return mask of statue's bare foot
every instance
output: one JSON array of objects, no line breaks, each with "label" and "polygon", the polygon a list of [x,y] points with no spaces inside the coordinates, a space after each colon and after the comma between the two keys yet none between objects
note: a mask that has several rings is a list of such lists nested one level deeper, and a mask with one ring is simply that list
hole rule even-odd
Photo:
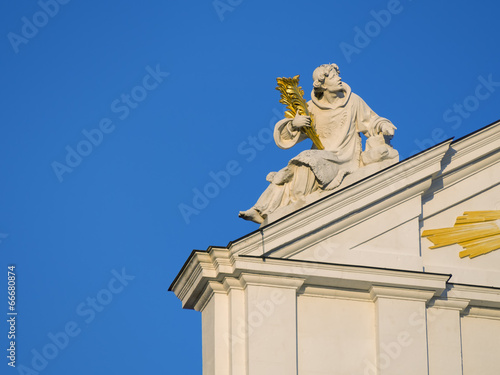
[{"label": "statue's bare foot", "polygon": [[247,220],[255,222],[259,224],[263,223],[264,219],[256,209],[253,207],[246,211],[240,211],[239,213],[239,217],[244,219]]}]

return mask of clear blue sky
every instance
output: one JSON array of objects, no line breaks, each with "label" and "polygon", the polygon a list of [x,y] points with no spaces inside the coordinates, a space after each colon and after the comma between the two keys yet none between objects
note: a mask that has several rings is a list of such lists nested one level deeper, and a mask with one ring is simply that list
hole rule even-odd
[{"label": "clear blue sky", "polygon": [[[268,129],[283,112],[274,78],[299,74],[308,99],[313,69],[322,63],[337,62],[343,79],[376,113],[391,120],[398,128],[393,143],[404,159],[449,137],[461,137],[500,118],[500,38],[498,26],[499,3],[495,0],[439,2],[427,0],[375,1],[309,1],[219,0],[122,2],[42,0],[38,2],[8,1],[0,5],[1,100],[0,175],[0,281],[2,374],[201,374],[201,318],[198,312],[182,310],[180,301],[167,289],[192,250],[226,244],[258,228],[256,224],[238,219],[237,212],[250,207],[266,187],[265,175],[284,166],[289,159],[310,145],[305,143],[285,152],[270,142]],[[17,279],[16,370],[7,366],[7,266],[15,263]],[[214,185],[214,176],[230,167],[230,180]],[[209,198],[195,198],[199,192],[208,192]]]}]

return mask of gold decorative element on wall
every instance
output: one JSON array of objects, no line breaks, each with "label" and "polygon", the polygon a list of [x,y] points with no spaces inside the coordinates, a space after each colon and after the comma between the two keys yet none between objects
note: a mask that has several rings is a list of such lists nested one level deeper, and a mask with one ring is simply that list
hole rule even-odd
[{"label": "gold decorative element on wall", "polygon": [[459,253],[460,258],[468,257],[472,258],[500,249],[500,210],[494,211],[474,211],[464,212],[463,216],[459,216],[456,220],[454,227],[440,229],[426,230],[422,233],[422,237],[427,237],[434,245],[431,249],[437,248],[453,244],[459,244],[464,250]]},{"label": "gold decorative element on wall", "polygon": [[311,117],[311,125],[300,129],[312,140],[314,144],[319,150],[323,150],[324,148],[315,129],[313,116],[308,109],[307,103],[303,97],[305,93],[299,85],[299,75],[297,75],[292,78],[284,78],[286,77],[277,78],[277,85],[276,89],[281,92],[281,96],[280,103],[285,104],[288,109],[285,113],[285,117],[290,118],[294,118],[297,113],[300,115]]}]

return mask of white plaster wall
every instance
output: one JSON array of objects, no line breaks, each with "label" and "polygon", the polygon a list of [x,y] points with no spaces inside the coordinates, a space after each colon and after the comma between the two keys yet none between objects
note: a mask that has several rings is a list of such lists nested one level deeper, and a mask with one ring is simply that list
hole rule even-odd
[{"label": "white plaster wall", "polygon": [[247,345],[248,327],[246,321],[246,312],[245,293],[243,289],[232,289],[229,293],[229,315],[230,343],[229,354],[231,375],[247,375]]},{"label": "white plaster wall", "polygon": [[460,313],[458,309],[443,309],[434,307],[427,309],[428,351],[429,349],[429,375],[439,375],[443,374],[450,375],[462,375],[462,349],[460,325]]},{"label": "white plaster wall", "polygon": [[215,321],[215,317],[214,312],[215,308],[214,303],[214,299],[210,300],[202,311],[202,347],[203,369],[203,375],[215,375],[215,348],[214,343]]},{"label": "white plaster wall", "polygon": [[221,293],[214,293],[210,299],[204,307],[202,311],[202,344],[203,366],[203,375],[229,375],[229,357],[230,353],[229,346],[229,329],[228,331],[229,316],[228,295]]},{"label": "white plaster wall", "polygon": [[246,290],[247,321],[248,327],[248,375],[293,375],[297,373],[296,345],[297,341],[296,328],[296,290],[291,288],[280,288],[257,285],[247,285]]},{"label": "white plaster wall", "polygon": [[365,368],[371,363],[375,363],[376,351],[374,305],[372,301],[359,301],[300,295],[297,300],[298,354],[298,362],[299,374],[316,375],[355,374],[364,374]]},{"label": "white plaster wall", "polygon": [[393,298],[389,296],[379,296],[375,302],[376,312],[377,356],[377,373],[373,367],[371,372],[365,372],[364,375],[427,375],[428,357],[426,327],[426,309],[424,300]]},{"label": "white plaster wall", "polygon": [[500,320],[481,318],[464,317],[461,322],[462,330],[463,364],[463,375],[496,375],[500,374]]},{"label": "white plaster wall", "polygon": [[[374,286],[369,291],[339,289],[330,287],[307,286],[299,290],[301,282],[276,277],[266,278],[245,276],[246,288],[234,287],[227,293],[221,290],[212,294],[202,308],[203,348],[203,375],[352,375],[500,375],[500,310],[493,308],[468,306],[470,300],[462,298],[431,299],[433,292],[423,290]],[[497,300],[492,289],[483,289],[484,294],[478,293],[478,288],[461,286],[477,304],[482,297],[494,304]]]}]

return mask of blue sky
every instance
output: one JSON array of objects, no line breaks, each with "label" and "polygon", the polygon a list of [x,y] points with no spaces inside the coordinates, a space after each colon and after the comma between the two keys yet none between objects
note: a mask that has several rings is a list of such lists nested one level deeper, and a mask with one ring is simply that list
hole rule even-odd
[{"label": "blue sky", "polygon": [[374,1],[269,1],[258,0],[106,2],[42,0],[38,2],[5,2],[0,6],[2,97],[0,152],[0,260],[1,348],[4,355],[9,346],[7,315],[7,265],[16,265],[16,369],[9,367],[5,355],[0,362],[1,374],[201,374],[201,318],[199,312],[182,310],[180,301],[167,289],[192,250],[226,244],[258,228],[256,224],[238,219],[237,212],[251,207],[266,186],[265,175],[283,167],[289,159],[311,145],[305,142],[288,151],[280,150],[269,137],[269,129],[283,114],[274,78],[299,74],[308,99],[315,67],[324,63],[337,62],[343,79],[376,113],[391,120],[398,128],[392,143],[404,159],[447,138],[464,136],[500,118],[500,58],[498,20],[500,5],[495,0],[438,2],[428,0]]}]

